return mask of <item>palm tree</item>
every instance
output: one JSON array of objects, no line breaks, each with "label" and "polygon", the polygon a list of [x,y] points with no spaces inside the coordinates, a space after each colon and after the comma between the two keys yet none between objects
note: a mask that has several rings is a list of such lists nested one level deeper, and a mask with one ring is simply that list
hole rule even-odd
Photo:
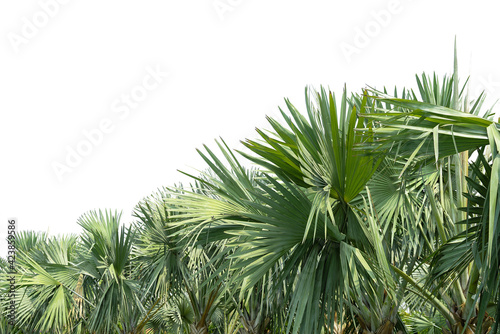
[{"label": "palm tree", "polygon": [[124,226],[120,226],[120,214],[109,211],[101,212],[92,211],[84,215],[78,220],[83,229],[80,257],[77,266],[82,271],[82,282],[83,298],[87,301],[85,310],[88,314],[86,323],[90,332],[98,332],[139,333],[145,325],[146,320],[150,318],[158,304],[147,299],[147,292],[142,289],[136,277],[132,256],[136,235],[132,225],[127,230]]},{"label": "palm tree", "polygon": [[[282,110],[283,122],[268,118],[272,131],[257,130],[261,139],[245,141],[247,152],[239,152],[244,158],[259,165],[259,169],[245,167],[223,140],[217,142],[220,155],[206,146],[200,154],[210,168],[199,175],[190,175],[195,182],[190,188],[178,187],[165,188],[140,202],[134,211],[135,221],[127,228],[120,226],[120,213],[108,211],[88,212],[78,220],[84,231],[80,236],[52,237],[38,233],[22,233],[17,241],[18,255],[17,293],[18,323],[9,332],[47,333],[241,333],[497,333],[500,316],[499,188],[500,168],[500,126],[491,119],[491,110],[481,113],[484,96],[469,102],[465,85],[459,89],[455,59],[455,73],[449,78],[417,76],[418,91],[395,89],[393,95],[372,88],[349,97],[345,89],[339,101],[332,92],[305,89],[307,114],[303,115],[286,99],[287,112]],[[6,263],[0,262],[2,295],[8,292]],[[7,327],[4,316],[0,323],[0,331]]]},{"label": "palm tree", "polygon": [[[436,288],[449,295],[447,303],[452,314],[448,321],[449,331],[460,333],[463,327],[471,326],[468,330],[473,331],[477,324],[481,324],[478,332],[487,332],[492,321],[485,313],[489,303],[498,300],[498,254],[496,247],[498,240],[497,217],[498,179],[493,177],[498,170],[494,163],[497,152],[498,125],[484,117],[426,103],[382,97],[377,100],[405,109],[404,113],[391,111],[369,115],[370,119],[377,121],[380,127],[373,130],[378,139],[377,150],[386,150],[388,146],[398,145],[398,154],[414,162],[414,170],[430,164],[437,165],[438,178],[426,187],[432,210],[432,218],[437,228],[438,240],[431,258],[428,262],[433,264],[426,282],[431,293],[436,294]],[[466,162],[471,150],[476,150],[478,161]],[[487,146],[491,152],[491,158],[484,152]],[[469,170],[475,174],[468,178]],[[418,161],[412,158],[418,156]]]},{"label": "palm tree", "polygon": [[210,198],[193,192],[187,192],[172,200],[173,205],[185,207],[186,214],[182,215],[184,225],[191,224],[183,232],[212,234],[228,240],[234,250],[232,267],[237,273],[235,280],[242,283],[242,292],[251,290],[267,273],[278,277],[275,289],[285,283],[287,291],[287,331],[306,333],[334,327],[336,321],[359,325],[365,331],[391,332],[395,326],[402,327],[397,310],[397,295],[404,291],[404,285],[398,288],[388,262],[376,224],[367,224],[369,201],[362,205],[362,192],[382,160],[358,154],[353,150],[359,139],[354,130],[361,125],[356,122],[356,107],[350,106],[344,92],[338,121],[334,96],[323,91],[317,95],[319,109],[310,102],[307,94],[308,121],[288,102],[291,117],[284,116],[292,132],[270,119],[279,139],[274,139],[260,132],[270,147],[249,141],[248,146],[267,159],[262,160],[247,156],[265,166],[275,173],[252,173],[241,166],[235,157],[225,146],[219,144],[230,170],[207,148],[207,155],[202,154],[216,177],[197,178],[210,192]]},{"label": "palm tree", "polygon": [[[287,100],[288,114],[282,112],[286,127],[271,118],[272,134],[258,130],[263,142],[247,141],[246,146],[258,156],[242,153],[247,158],[265,168],[267,172],[258,175],[245,170],[228,148],[219,144],[225,159],[224,163],[207,147],[207,155],[200,152],[215,176],[207,174],[197,180],[208,190],[210,197],[187,192],[172,200],[172,204],[184,206],[187,213],[181,216],[187,235],[211,234],[229,242],[234,251],[232,265],[244,292],[248,291],[276,265],[281,269],[276,274],[279,284],[288,284],[288,332],[332,331],[337,321],[365,332],[392,332],[396,327],[405,331],[400,312],[409,324],[418,319],[406,316],[402,306],[416,306],[422,317],[438,312],[450,332],[459,332],[464,328],[488,331],[491,319],[473,318],[478,304],[477,284],[488,291],[488,300],[496,296],[497,272],[484,266],[488,261],[481,262],[490,279],[484,280],[470,254],[461,262],[470,264],[467,270],[453,276],[449,285],[435,281],[443,273],[442,252],[460,239],[471,243],[465,224],[467,215],[460,210],[467,205],[466,198],[469,150],[486,145],[495,146],[496,126],[484,116],[478,116],[483,96],[470,105],[459,90],[457,76],[441,81],[424,76],[418,81],[421,103],[413,91],[403,91],[403,98],[393,98],[376,91],[348,100],[345,91],[338,109],[333,94],[315,93],[316,104],[306,90],[307,119]],[[488,258],[495,260],[495,233],[488,232]],[[467,113],[457,112],[459,102],[471,111]],[[489,232],[496,220],[488,217]],[[448,260],[446,270],[456,263]],[[488,304],[483,300],[482,315]]]},{"label": "palm tree", "polygon": [[178,217],[183,215],[183,208],[169,205],[168,201],[184,191],[180,188],[172,191],[165,189],[138,204],[134,214],[138,220],[135,225],[140,234],[136,251],[136,260],[138,264],[138,274],[144,283],[145,288],[157,298],[166,299],[166,308],[169,312],[163,312],[167,317],[163,320],[167,327],[173,327],[180,331],[188,331],[192,333],[208,333],[212,323],[223,318],[220,308],[225,290],[219,277],[224,274],[224,268],[219,265],[225,261],[222,244],[204,241],[191,244],[185,241],[180,233],[182,221]]},{"label": "palm tree", "polygon": [[[498,213],[493,209],[496,205],[497,181],[492,179],[493,160],[497,153],[495,138],[498,138],[498,125],[491,120],[492,113],[490,109],[480,117],[480,107],[485,99],[482,95],[471,104],[459,91],[455,56],[455,73],[452,80],[444,82],[441,90],[436,76],[433,81],[424,76],[419,87],[423,103],[406,99],[396,99],[376,91],[372,112],[361,116],[377,125],[371,128],[369,138],[374,140],[361,149],[374,149],[380,153],[402,160],[406,171],[404,179],[424,179],[428,215],[424,221],[432,223],[422,226],[427,236],[425,251],[419,260],[419,270],[413,273],[415,277],[421,277],[422,286],[410,277],[405,277],[418,291],[421,298],[439,298],[446,308],[436,307],[446,321],[446,328],[442,331],[455,333],[470,332],[487,333],[493,320],[486,312],[494,313],[490,303],[498,300],[498,254],[495,250],[498,240],[496,225]],[[426,321],[432,324],[430,312],[427,312]],[[416,317],[418,321],[425,315],[419,312]],[[491,154],[485,153],[485,149],[491,150]],[[418,309],[418,305],[413,303],[414,309]],[[456,111],[462,107],[465,112]]]},{"label": "palm tree", "polygon": [[[75,294],[79,288],[79,271],[71,265],[76,257],[76,237],[72,236],[57,238],[48,238],[45,233],[22,232],[17,235],[16,241],[17,251],[16,263],[17,273],[14,275],[17,287],[15,299],[17,307],[16,326],[31,333],[45,333],[51,331],[55,333],[70,332],[76,331],[81,325],[78,309],[79,305]],[[8,287],[2,286],[3,291]],[[6,282],[6,279],[2,279],[2,283]],[[10,274],[4,274],[3,277]]]}]

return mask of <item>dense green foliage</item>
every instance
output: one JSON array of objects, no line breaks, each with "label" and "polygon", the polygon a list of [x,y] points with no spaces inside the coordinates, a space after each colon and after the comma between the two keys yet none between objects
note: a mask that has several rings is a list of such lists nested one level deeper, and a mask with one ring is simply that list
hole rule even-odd
[{"label": "dense green foliage", "polygon": [[[287,99],[282,121],[269,118],[270,131],[258,130],[259,139],[245,141],[246,152],[234,152],[222,141],[217,142],[219,154],[207,146],[199,152],[209,167],[199,175],[192,175],[192,186],[164,188],[139,203],[134,210],[135,221],[127,228],[120,224],[120,213],[108,211],[87,212],[78,220],[84,231],[79,236],[50,237],[42,233],[24,232],[17,234],[16,283],[17,326],[9,327],[5,316],[9,308],[7,263],[3,262],[0,286],[3,297],[0,333],[425,333],[500,333],[500,274],[500,201],[499,190],[500,162],[500,126],[492,120],[492,110],[481,111],[484,95],[472,100],[458,84],[456,64],[452,78],[417,76],[418,90],[394,90],[393,95],[372,89],[348,96],[345,90],[340,98],[322,88],[319,92],[306,89],[306,113],[299,112]],[[249,160],[259,167],[246,169]]]}]

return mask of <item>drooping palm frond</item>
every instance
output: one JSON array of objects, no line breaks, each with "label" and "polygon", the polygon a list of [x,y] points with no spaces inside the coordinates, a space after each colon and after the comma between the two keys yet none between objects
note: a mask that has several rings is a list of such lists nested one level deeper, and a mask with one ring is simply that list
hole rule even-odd
[{"label": "drooping palm frond", "polygon": [[417,159],[428,162],[468,150],[473,150],[481,146],[489,144],[489,132],[498,129],[496,123],[478,116],[444,107],[416,101],[385,97],[373,97],[377,100],[387,103],[393,107],[400,107],[405,111],[392,111],[368,113],[359,115],[374,122],[379,126],[373,128],[373,133],[369,136],[375,136],[376,140],[361,146],[363,149],[383,151],[392,150],[402,156]]}]

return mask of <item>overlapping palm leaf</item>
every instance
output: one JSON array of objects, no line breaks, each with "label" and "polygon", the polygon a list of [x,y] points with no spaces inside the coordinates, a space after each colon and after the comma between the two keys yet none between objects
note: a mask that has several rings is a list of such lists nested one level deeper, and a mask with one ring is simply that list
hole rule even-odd
[{"label": "overlapping palm leaf", "polygon": [[80,273],[73,265],[76,256],[75,251],[76,237],[47,238],[44,233],[20,233],[17,237],[18,247],[16,261],[17,274],[2,274],[2,283],[8,283],[7,278],[14,277],[16,289],[15,298],[17,318],[16,325],[20,327],[28,329],[33,333],[45,333],[51,330],[73,332],[81,319],[78,313],[78,301],[74,298]]},{"label": "overlapping palm leaf", "polygon": [[88,321],[88,327],[92,330],[99,332],[111,332],[116,331],[123,315],[131,313],[131,309],[138,308],[143,315],[147,313],[139,298],[140,294],[139,284],[132,278],[130,265],[132,246],[134,239],[134,233],[131,228],[127,229],[119,224],[121,215],[110,211],[100,212],[91,211],[80,218],[78,223],[83,227],[82,243],[83,247],[91,252],[81,254],[80,267],[84,275],[84,284],[85,298],[91,302],[90,308],[91,312]]},{"label": "overlapping palm leaf", "polygon": [[[455,161],[457,185],[454,196],[451,192],[449,202],[443,196],[447,191],[441,192],[439,202],[433,205],[433,212],[444,215],[443,222],[457,223],[458,221],[451,218],[451,213],[458,208],[457,203],[461,203],[461,187],[458,182],[462,177],[457,173],[466,173],[467,165],[459,165],[460,158],[447,159],[447,165],[443,164],[443,159],[451,156],[458,157],[458,153],[471,151],[489,145],[494,160],[498,156],[499,128],[498,124],[489,119],[490,114],[478,116],[478,103],[474,104],[472,113],[459,111],[449,108],[416,101],[378,96],[376,100],[383,102],[391,107],[384,110],[378,110],[360,115],[377,125],[372,129],[374,141],[363,145],[361,149],[365,151],[371,148],[375,152],[393,152],[407,159],[406,165],[414,172],[429,164],[438,163],[438,170],[442,171],[444,166],[452,167],[451,162]],[[485,251],[477,253],[483,257],[475,257],[481,264],[481,269],[483,300],[496,296],[492,291],[498,287],[498,252],[496,247],[499,234],[498,193],[498,174],[500,170],[500,160],[498,162],[491,165],[492,175],[483,186],[487,188],[489,195],[487,200],[489,207],[483,214],[479,227],[466,232],[458,225],[453,225],[454,233],[464,232],[449,240],[450,234],[441,233],[441,240],[446,243],[440,251],[441,257],[436,257],[434,261],[441,261],[433,272],[435,278],[438,272],[444,272],[444,265],[449,270],[456,272],[455,279],[473,258],[470,252],[461,252],[460,249],[467,250],[476,247]],[[476,242],[478,230],[485,236],[480,243]],[[439,188],[443,189],[443,175],[441,175]],[[480,318],[484,315],[485,307],[481,307]],[[474,218],[470,223],[478,223],[478,219]],[[469,318],[472,311],[468,305]],[[458,267],[456,263],[464,263]],[[445,204],[452,202],[452,206]]]}]

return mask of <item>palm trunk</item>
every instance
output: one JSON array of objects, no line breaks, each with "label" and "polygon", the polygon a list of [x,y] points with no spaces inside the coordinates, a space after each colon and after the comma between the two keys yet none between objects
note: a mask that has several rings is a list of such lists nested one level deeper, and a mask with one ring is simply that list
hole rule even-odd
[{"label": "palm trunk", "polygon": [[265,318],[263,322],[261,321],[256,322],[255,320],[253,321],[241,318],[241,323],[243,324],[243,328],[239,329],[240,334],[261,334],[265,333],[265,331],[270,322],[270,318]]},{"label": "palm trunk", "polygon": [[207,324],[200,322],[196,323],[198,324],[191,324],[190,327],[190,334],[208,334],[208,326],[205,325]]},{"label": "palm trunk", "polygon": [[361,321],[360,322],[360,332],[364,334],[392,334],[394,330],[395,324],[389,320],[385,320],[378,328],[372,330],[371,328],[367,327],[365,323]]}]

